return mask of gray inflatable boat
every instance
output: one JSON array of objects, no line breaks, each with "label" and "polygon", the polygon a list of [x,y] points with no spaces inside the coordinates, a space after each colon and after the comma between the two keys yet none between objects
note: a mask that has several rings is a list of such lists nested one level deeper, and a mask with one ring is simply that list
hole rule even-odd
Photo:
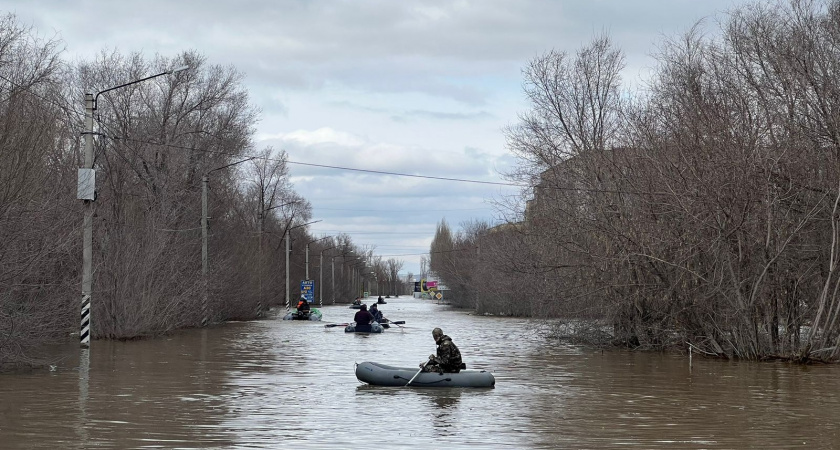
[{"label": "gray inflatable boat", "polygon": [[[449,373],[425,372],[421,373],[412,381],[410,386],[423,387],[494,387],[495,379],[492,373],[482,370],[463,370],[457,373]],[[356,365],[355,372],[357,379],[365,383],[382,386],[405,386],[417,373],[419,368],[394,367],[374,362],[364,362]]]},{"label": "gray inflatable boat", "polygon": [[378,323],[374,322],[371,325],[371,331],[356,331],[355,324],[351,324],[345,327],[345,332],[349,332],[370,333],[382,333],[384,329],[382,325]]}]

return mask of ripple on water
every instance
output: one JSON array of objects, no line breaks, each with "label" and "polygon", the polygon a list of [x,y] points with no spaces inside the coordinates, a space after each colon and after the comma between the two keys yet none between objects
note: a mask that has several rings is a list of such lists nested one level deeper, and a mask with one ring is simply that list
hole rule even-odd
[{"label": "ripple on water", "polygon": [[[342,328],[324,328],[324,323],[350,321],[355,311],[340,305],[323,307],[325,322],[282,321],[276,318],[181,332],[163,339],[131,342],[93,342],[87,375],[72,361],[52,372],[0,376],[0,442],[9,447],[41,448],[180,448],[350,448],[374,445],[386,448],[744,448],[764,445],[830,447],[839,441],[836,413],[839,409],[840,371],[834,366],[804,367],[773,363],[728,362],[695,358],[691,370],[685,357],[658,354],[596,351],[550,341],[535,331],[538,324],[530,320],[469,315],[420,300],[399,297],[381,308],[389,319],[406,321],[406,326],[375,335],[345,334]],[[437,325],[454,339],[470,368],[492,370],[497,380],[495,389],[371,387],[357,382],[353,364],[372,360],[395,366],[415,367],[435,349],[430,332]]]}]

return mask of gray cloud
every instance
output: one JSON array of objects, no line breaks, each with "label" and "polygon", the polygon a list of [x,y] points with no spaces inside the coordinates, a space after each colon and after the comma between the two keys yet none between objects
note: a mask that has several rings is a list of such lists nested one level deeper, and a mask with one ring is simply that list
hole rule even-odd
[{"label": "gray cloud", "polygon": [[[628,54],[624,80],[637,81],[655,62],[650,56],[660,38],[686,30],[697,20],[723,11],[746,0],[515,0],[241,0],[148,0],[143,2],[42,0],[29,2],[0,0],[2,10],[16,12],[23,23],[31,23],[43,36],[58,34],[65,40],[69,59],[91,58],[105,48],[171,56],[191,48],[207,55],[209,63],[234,66],[245,74],[251,98],[263,112],[257,145],[287,150],[292,161],[396,172],[501,182],[500,174],[516,167],[516,158],[505,152],[502,126],[517,122],[517,114],[528,108],[521,92],[521,70],[532,58],[553,48],[573,52],[603,30]],[[515,188],[399,177],[296,165],[290,167],[297,190],[311,200],[317,216],[324,219],[312,229],[384,232],[405,229],[406,234],[360,234],[353,238],[364,244],[398,246],[429,245],[436,223],[444,216],[453,226],[472,217],[494,221],[503,214],[486,201],[519,191]],[[406,258],[408,271],[419,272],[419,257]],[[413,210],[417,213],[382,213],[381,209]]]}]

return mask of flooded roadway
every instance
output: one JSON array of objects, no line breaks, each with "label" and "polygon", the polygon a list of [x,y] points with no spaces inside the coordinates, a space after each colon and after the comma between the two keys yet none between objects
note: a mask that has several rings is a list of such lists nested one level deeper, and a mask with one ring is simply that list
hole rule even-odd
[{"label": "flooded roadway", "polygon": [[[131,342],[94,341],[89,352],[89,369],[81,369],[77,349],[53,371],[0,375],[0,447],[5,448],[412,448],[725,448],[785,447],[830,448],[840,445],[840,367],[721,361],[694,358],[692,368],[684,356],[595,350],[554,343],[540,336],[528,320],[475,316],[411,297],[399,297],[380,307],[387,318],[406,321],[406,328],[392,328],[379,335],[345,334],[342,327],[324,328],[325,323],[350,321],[355,311],[344,305],[324,306],[324,322],[266,320],[185,331],[160,339]],[[430,331],[437,325],[453,338],[470,369],[489,369],[497,376],[495,389],[437,388],[385,388],[362,385],[354,376],[355,362],[374,361],[400,366],[416,366],[435,350]]]}]

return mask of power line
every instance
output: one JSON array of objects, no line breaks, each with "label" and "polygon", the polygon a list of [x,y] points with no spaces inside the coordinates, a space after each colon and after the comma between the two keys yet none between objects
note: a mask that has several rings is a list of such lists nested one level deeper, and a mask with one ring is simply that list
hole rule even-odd
[{"label": "power line", "polygon": [[410,174],[395,172],[384,171],[318,164],[279,159],[266,156],[252,155],[214,150],[203,149],[178,145],[125,137],[111,136],[105,136],[111,139],[127,141],[178,149],[211,153],[229,156],[242,157],[251,157],[257,159],[263,159],[269,161],[284,162],[288,164],[316,167],[358,172],[387,175],[405,177],[469,183],[527,188],[531,187],[530,185],[465,179],[457,178]]},{"label": "power line", "polygon": [[[424,175],[408,174],[396,172],[382,171],[301,162],[285,160],[286,164],[291,164],[340,170],[414,178],[492,185],[526,188],[535,188],[538,187],[527,184],[496,182]],[[269,161],[283,162],[284,160],[266,156],[246,155],[228,152],[209,150],[164,143],[114,136],[101,135],[116,140],[122,140],[186,150],[240,157],[249,156],[253,159],[263,159]],[[608,189],[595,189],[553,186],[543,186],[544,189],[564,191],[574,191],[599,193],[654,195],[672,195],[667,192],[643,192]],[[64,111],[79,115],[79,113],[73,109],[46,98],[33,91],[30,87],[26,87],[9,79],[1,74],[0,78],[33,94],[43,100],[58,106]]]},{"label": "power line", "polygon": [[[534,188],[541,187],[528,184],[496,182],[424,175],[408,174],[397,172],[382,171],[302,162],[272,158],[267,156],[251,155],[214,150],[201,149],[197,148],[137,139],[113,136],[106,136],[116,140],[123,140],[167,147],[172,148],[238,157],[251,157],[255,159],[263,159],[267,161],[283,162],[290,164],[349,171],[415,178],[469,183],[535,189]],[[613,189],[599,189],[579,187],[547,186],[541,186],[542,189],[553,191],[569,191],[591,193],[618,194],[631,194],[652,196],[669,195],[674,195],[668,192],[660,192]]]},{"label": "power line", "polygon": [[396,176],[414,178],[430,179],[446,181],[451,181],[481,184],[506,186],[527,187],[531,187],[529,186],[508,183],[473,180],[425,175],[418,175],[401,173],[397,172],[381,171],[366,169],[352,168],[319,164],[298,162],[292,161],[287,161],[287,163],[291,164],[315,167],[326,168],[350,171]]},{"label": "power line", "polygon": [[354,235],[355,234],[376,234],[374,235],[382,234],[405,235],[427,235],[434,232],[384,232],[372,231],[368,232],[364,231],[354,231],[328,230],[313,230],[313,232],[318,233],[333,233]]},{"label": "power line", "polygon": [[421,246],[401,245],[386,245],[374,244],[377,248],[382,247],[392,247],[401,249],[405,249],[418,248],[416,249],[422,248],[426,248],[429,246]]},{"label": "power line", "polygon": [[430,251],[422,253],[399,254],[383,255],[378,255],[376,256],[383,257],[409,256],[422,256],[434,254],[440,254],[467,251],[475,249],[475,247],[469,247],[471,248],[454,249],[450,250],[434,251]]},{"label": "power line", "polygon": [[[418,209],[402,210],[375,210],[352,208],[329,208],[317,207],[318,210],[344,211],[367,212],[384,212],[388,213],[401,212],[418,212]],[[444,212],[448,211],[452,212],[475,211],[484,211],[489,208],[485,208],[443,209],[439,209],[435,208],[433,212]],[[310,198],[310,200],[318,200],[318,198]],[[334,199],[335,197],[330,198]]]}]

